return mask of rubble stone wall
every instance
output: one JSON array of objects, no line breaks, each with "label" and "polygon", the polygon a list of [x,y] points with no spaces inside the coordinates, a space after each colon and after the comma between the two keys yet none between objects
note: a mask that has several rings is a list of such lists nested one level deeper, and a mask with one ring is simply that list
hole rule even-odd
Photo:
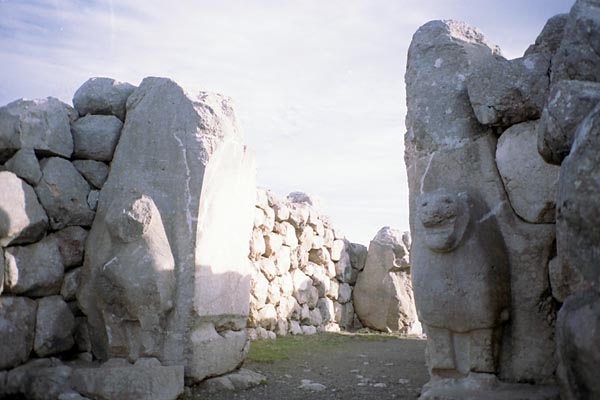
[{"label": "rubble stone wall", "polygon": [[317,208],[314,200],[308,195],[298,192],[291,193],[285,200],[277,199],[272,192],[258,188],[252,238],[250,242],[250,258],[253,268],[250,305],[250,316],[248,322],[250,338],[272,338],[276,335],[299,334],[311,334],[324,331],[334,332],[362,328],[361,323],[355,314],[352,299],[354,284],[365,265],[367,250],[365,246],[349,242]]}]

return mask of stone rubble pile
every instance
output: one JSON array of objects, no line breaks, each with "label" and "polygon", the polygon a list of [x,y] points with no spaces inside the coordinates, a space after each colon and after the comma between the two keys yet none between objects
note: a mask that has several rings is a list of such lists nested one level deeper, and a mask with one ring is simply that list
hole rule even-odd
[{"label": "stone rubble pile", "polygon": [[247,245],[252,229],[255,190],[253,158],[244,145],[228,98],[202,92],[197,99],[189,98],[177,84],[165,78],[145,78],[139,87],[105,78],[91,78],[78,89],[73,99],[74,109],[56,99],[18,100],[0,108],[0,345],[0,397],[18,395],[33,399],[123,398],[132,399],[176,399],[184,390],[184,381],[192,383],[233,370],[242,362],[248,346],[245,326],[248,315],[250,276],[247,266]]},{"label": "stone rubble pile", "polygon": [[417,311],[428,338],[428,363],[432,379],[422,392],[421,399],[503,398],[557,399],[559,395],[563,399],[600,399],[597,372],[600,367],[600,213],[598,173],[600,169],[600,107],[600,3],[596,0],[577,0],[570,13],[552,17],[534,43],[520,59],[508,60],[478,30],[456,21],[432,21],[422,26],[413,37],[409,50],[406,77],[408,110],[405,159],[409,176],[411,227],[414,242],[411,251],[412,272]]},{"label": "stone rubble pile", "polygon": [[362,327],[355,314],[352,298],[354,285],[365,264],[367,250],[365,246],[349,242],[341,233],[332,226],[328,218],[320,213],[313,198],[303,193],[293,192],[284,200],[277,199],[272,192],[262,189],[257,189],[254,223],[249,255],[253,268],[248,326],[250,338],[273,338],[277,335],[297,334],[312,334],[323,331],[334,332],[358,329]]}]

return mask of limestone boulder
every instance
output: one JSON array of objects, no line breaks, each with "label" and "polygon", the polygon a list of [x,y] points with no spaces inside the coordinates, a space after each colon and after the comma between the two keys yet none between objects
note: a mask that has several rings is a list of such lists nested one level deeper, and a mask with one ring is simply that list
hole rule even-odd
[{"label": "limestone boulder", "polygon": [[39,155],[54,155],[66,157],[70,157],[73,151],[73,141],[70,130],[70,123],[67,105],[52,97],[44,99],[31,100],[19,99],[0,108],[0,161],[5,161],[13,155],[18,149],[34,149]]},{"label": "limestone boulder", "polygon": [[102,162],[91,160],[76,160],[72,162],[74,166],[81,175],[94,187],[100,190],[108,177],[109,169],[108,165]]},{"label": "limestone boulder", "polygon": [[76,293],[79,287],[81,279],[81,268],[76,268],[66,273],[64,277],[60,292],[60,296],[61,295],[65,301],[70,301],[75,300]]},{"label": "limestone boulder", "polygon": [[32,187],[18,177],[14,173],[7,171],[0,171],[0,186],[2,189],[0,192],[0,246],[6,246],[10,244],[28,243],[33,242],[42,237],[48,226],[48,217],[39,202]]},{"label": "limestone boulder", "polygon": [[595,289],[575,294],[567,298],[559,312],[556,324],[556,332],[557,354],[559,362],[557,377],[561,391],[561,399],[570,400],[582,399],[591,400],[600,397],[600,383],[597,376],[597,372],[600,367],[600,295]]},{"label": "limestone boulder", "polygon": [[589,282],[594,286],[600,287],[600,224],[600,183],[597,177],[600,160],[600,105],[595,107],[580,125],[575,134],[574,143],[569,156],[564,160],[560,170],[560,176],[558,184],[556,233],[557,249],[558,254],[565,263],[579,271],[585,280]]},{"label": "limestone boulder", "polygon": [[405,74],[408,112],[406,122],[407,132],[405,140],[408,156],[421,152],[428,154],[442,146],[451,145],[459,145],[462,141],[481,136],[489,132],[489,128],[480,125],[475,116],[467,94],[467,80],[474,66],[501,57],[499,48],[491,44],[480,31],[461,22],[453,21],[431,21],[420,27],[414,35],[409,48],[406,75]]},{"label": "limestone boulder", "polygon": [[[353,293],[353,301],[355,311],[363,325],[381,331],[408,332],[417,319],[410,274],[410,266],[408,262],[408,251],[402,240],[402,232],[389,227],[383,227],[370,243],[365,268],[359,275]],[[337,301],[343,304],[342,298]]]},{"label": "limestone boulder", "polygon": [[53,237],[49,236],[39,242],[25,246],[13,246],[6,248],[4,253],[5,259],[5,291],[10,293],[35,297],[47,296],[59,293],[62,284],[64,273],[64,267],[62,258],[57,241]]},{"label": "limestone boulder", "polygon": [[71,386],[78,392],[92,399],[120,399],[143,400],[175,400],[184,392],[184,366],[143,365],[109,365],[96,368],[77,368],[73,370],[71,377]]},{"label": "limestone boulder", "polygon": [[[251,270],[248,258],[248,246],[252,231],[256,196],[254,159],[245,146],[229,98],[205,92],[191,98],[173,81],[163,78],[146,78],[127,99],[127,115],[111,165],[110,175],[102,189],[97,206],[97,215],[87,240],[82,281],[77,298],[89,321],[93,352],[101,359],[124,355],[133,360],[139,357],[152,356],[170,364],[184,365],[187,377],[192,381],[233,370],[244,358],[246,343],[245,325],[249,310]],[[152,283],[147,289],[134,287],[137,279],[133,270]],[[123,274],[121,265],[135,265],[130,274]],[[113,304],[115,318],[102,304]],[[130,288],[135,290],[105,290],[105,286],[117,288]],[[130,252],[138,248],[139,257]],[[151,345],[140,348],[149,339]]]},{"label": "limestone boulder", "polygon": [[552,85],[548,98],[540,119],[537,130],[537,144],[538,150],[546,162],[559,166],[571,150],[576,129],[589,113],[600,101],[600,83],[569,80],[562,80]]},{"label": "limestone boulder", "polygon": [[73,123],[71,128],[73,136],[74,146],[74,150],[73,157],[108,162],[112,159],[115,148],[118,142],[123,124],[118,118],[112,115],[86,115]]},{"label": "limestone boulder", "polygon": [[565,27],[562,41],[552,60],[552,72],[551,77],[553,83],[562,80],[576,80],[600,82],[600,4],[595,0],[577,0],[571,9]]},{"label": "limestone boulder", "polygon": [[558,179],[559,168],[546,163],[537,151],[537,137],[536,132],[537,122],[531,121],[512,126],[504,132],[498,141],[496,152],[496,160],[497,166],[512,206],[516,213],[527,222],[534,223],[553,223],[555,219],[555,206],[556,186]]},{"label": "limestone boulder", "polygon": [[135,86],[125,82],[120,82],[110,78],[98,77],[88,79],[75,93],[73,99],[73,105],[81,117],[90,114],[115,115],[122,121],[125,120],[127,98],[135,91]]},{"label": "limestone boulder", "polygon": [[1,296],[0,299],[0,336],[3,338],[0,342],[0,370],[10,369],[19,365],[27,361],[33,348],[37,305],[35,301],[24,297]]},{"label": "limestone boulder", "polygon": [[548,72],[550,67],[550,55],[543,53],[539,53],[512,60],[508,60],[489,58],[488,61],[479,65],[469,77],[467,81],[468,94],[475,114],[479,122],[486,125],[507,126],[526,121],[539,118],[544,105],[549,84]]},{"label": "limestone boulder", "polygon": [[75,319],[68,306],[61,296],[49,296],[38,300],[37,312],[35,330],[34,351],[40,357],[45,357],[49,355],[56,354],[70,349],[74,344],[73,334],[75,329]]},{"label": "limestone boulder", "polygon": [[84,249],[85,243],[88,233],[86,230],[78,226],[71,226],[56,232],[50,235],[52,237],[57,241],[58,246],[65,268],[70,268],[75,266],[82,265],[84,257]]},{"label": "limestone boulder", "polygon": [[24,378],[25,382],[22,386],[22,392],[27,399],[37,400],[58,399],[61,394],[71,391],[70,381],[72,368],[66,365],[58,365],[50,367],[32,368],[27,371]]},{"label": "limestone boulder", "polygon": [[75,225],[90,226],[96,214],[90,208],[87,202],[87,197],[90,191],[90,186],[73,165],[73,164],[63,158],[53,157],[42,160],[41,164],[42,170],[42,179],[35,189],[36,193],[48,215],[51,228],[56,230]]},{"label": "limestone boulder", "polygon": [[40,180],[42,175],[39,163],[34,150],[30,148],[25,148],[17,151],[14,156],[5,163],[4,167],[9,171],[13,172],[20,178],[24,180],[31,185],[35,186]]},{"label": "limestone boulder", "polygon": [[569,15],[565,13],[566,14],[559,14],[552,17],[547,21],[541,32],[536,39],[534,44],[533,44],[525,51],[525,56],[532,54],[545,53],[553,55],[559,48],[563,38],[565,28]]}]

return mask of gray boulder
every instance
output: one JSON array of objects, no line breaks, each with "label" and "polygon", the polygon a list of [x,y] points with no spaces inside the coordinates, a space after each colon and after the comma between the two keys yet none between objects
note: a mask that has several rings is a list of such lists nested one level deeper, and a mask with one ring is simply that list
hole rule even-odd
[{"label": "gray boulder", "polygon": [[42,368],[32,368],[27,371],[24,378],[24,383],[22,388],[22,392],[27,399],[36,400],[40,400],[59,399],[61,394],[70,391],[70,380],[72,371],[71,367],[64,365],[59,365],[55,366]]},{"label": "gray boulder", "polygon": [[531,223],[553,223],[555,219],[555,207],[556,185],[558,178],[559,168],[546,163],[539,154],[537,150],[537,137],[536,132],[537,122],[531,121],[512,126],[504,132],[498,141],[496,152],[496,162],[513,209],[521,218]]},{"label": "gray boulder", "polygon": [[5,291],[10,293],[35,297],[46,296],[60,293],[64,272],[64,267],[57,241],[51,237],[46,237],[42,241],[26,246],[12,246],[5,249]]},{"label": "gray boulder", "polygon": [[0,342],[0,370],[9,369],[17,366],[27,361],[33,348],[36,317],[36,302],[30,299],[23,297],[2,296],[0,299],[0,335],[2,339]]},{"label": "gray boulder", "polygon": [[66,273],[61,287],[60,294],[65,301],[75,300],[76,293],[79,287],[81,279],[81,268],[76,268]]},{"label": "gray boulder", "polygon": [[559,49],[564,34],[564,30],[570,14],[559,14],[552,17],[547,21],[541,32],[536,39],[534,44],[533,44],[525,51],[525,56],[541,53],[553,54]]},{"label": "gray boulder", "polygon": [[575,134],[574,143],[569,155],[562,163],[558,185],[556,230],[557,234],[557,251],[563,262],[576,269],[582,274],[583,278],[596,287],[600,287],[600,220],[600,182],[597,178],[598,170],[600,163],[600,104],[583,120]]},{"label": "gray boulder", "polygon": [[545,101],[549,83],[548,73],[550,66],[550,56],[545,53],[535,54],[512,60],[495,59],[491,58],[474,70],[467,80],[468,95],[478,121],[483,124],[498,126],[508,126],[525,121],[539,118]]},{"label": "gray boulder", "polygon": [[546,105],[543,110],[537,130],[537,144],[538,150],[546,162],[556,165],[560,165],[571,149],[576,129],[581,122],[600,101],[600,83],[569,80],[563,80],[552,85]]},{"label": "gray boulder", "polygon": [[[102,189],[93,226],[87,241],[82,283],[77,296],[82,309],[89,319],[93,352],[100,359],[116,356],[131,358],[153,356],[170,364],[185,365],[186,375],[192,381],[233,370],[244,357],[246,346],[245,326],[248,315],[251,276],[248,266],[248,245],[252,230],[256,196],[253,158],[245,147],[229,100],[224,96],[202,93],[195,99],[189,98],[175,82],[162,78],[146,78],[127,100],[127,117],[111,166],[110,176]],[[147,288],[135,288],[139,276],[153,284]],[[132,262],[131,273],[123,273],[123,266]],[[136,256],[130,252],[135,249],[140,253]],[[137,204],[135,199],[148,199]],[[154,286],[165,289],[153,291]]]},{"label": "gray boulder", "polygon": [[96,188],[101,189],[105,182],[108,177],[109,171],[108,165],[102,162],[91,160],[76,160],[72,163],[78,171],[90,184]]},{"label": "gray boulder", "polygon": [[30,148],[18,150],[15,155],[5,163],[4,167],[9,171],[13,172],[19,177],[35,187],[40,180],[42,175],[39,163],[34,150]]},{"label": "gray boulder", "polygon": [[6,171],[0,171],[0,210],[0,246],[4,247],[10,244],[14,244],[34,242],[43,236],[48,226],[48,218],[44,210],[40,204],[32,187],[22,180],[17,177],[14,173]]},{"label": "gray boulder", "polygon": [[62,158],[53,157],[42,160],[41,164],[42,170],[42,179],[35,189],[37,195],[49,218],[51,229],[61,229],[65,227],[75,225],[90,226],[94,218],[95,213],[90,208],[87,201],[87,197],[90,191],[90,187],[86,180],[82,177],[72,163]]},{"label": "gray boulder", "polygon": [[90,114],[115,115],[122,121],[125,121],[126,105],[127,98],[135,91],[135,86],[125,82],[120,82],[110,78],[98,77],[88,79],[76,92],[73,98],[73,105],[81,117]]},{"label": "gray boulder", "polygon": [[82,265],[84,256],[84,247],[88,232],[84,229],[78,226],[71,226],[49,235],[56,239],[58,246],[65,268],[70,268],[75,266]]},{"label": "gray boulder", "polygon": [[110,115],[87,115],[75,121],[72,125],[72,130],[74,146],[74,151],[73,156],[77,158],[88,159],[100,161],[111,161],[115,148],[118,142],[123,124],[117,117]]},{"label": "gray boulder", "polygon": [[50,296],[39,299],[38,303],[35,330],[34,351],[40,357],[44,357],[62,352],[70,349],[74,344],[73,334],[75,329],[75,319],[68,306],[61,296]]},{"label": "gray boulder", "polygon": [[592,290],[585,292],[581,292],[568,297],[559,312],[556,324],[557,355],[559,362],[557,377],[561,391],[561,399],[568,400],[591,400],[600,398],[600,383],[597,372],[600,368],[600,295],[597,291]]},{"label": "gray boulder", "polygon": [[[417,321],[417,317],[412,290],[408,250],[402,241],[402,232],[389,227],[383,227],[370,243],[365,268],[358,276],[354,290],[353,299],[355,312],[363,325],[384,332],[390,331],[408,333]],[[339,302],[344,303],[340,297]]]},{"label": "gray boulder", "polygon": [[19,99],[0,108],[0,161],[4,161],[11,157],[17,150],[27,148],[34,149],[39,155],[56,155],[70,158],[73,150],[73,142],[70,130],[68,109],[67,105],[54,98],[49,97],[45,99],[29,100]]},{"label": "gray boulder", "polygon": [[87,397],[94,399],[162,400],[175,400],[184,392],[184,366],[141,365],[111,364],[107,363],[98,368],[74,368],[71,377],[71,385],[73,389]]},{"label": "gray boulder", "polygon": [[551,79],[553,83],[562,80],[576,80],[600,82],[600,3],[596,0],[577,0],[571,9],[565,27],[562,41],[552,60],[552,70]]}]

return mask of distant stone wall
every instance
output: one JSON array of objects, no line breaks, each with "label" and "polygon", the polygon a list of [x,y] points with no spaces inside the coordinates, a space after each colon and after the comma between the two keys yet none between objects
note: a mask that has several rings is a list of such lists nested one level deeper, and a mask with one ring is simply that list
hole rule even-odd
[{"label": "distant stone wall", "polygon": [[303,193],[293,192],[284,200],[277,199],[272,192],[262,189],[258,189],[252,238],[250,242],[250,259],[254,268],[252,281],[248,329],[250,338],[273,338],[277,335],[298,334],[311,334],[324,331],[354,330],[363,327],[355,314],[352,300],[353,288],[359,274],[365,266],[367,251],[365,246],[349,242],[317,208],[314,199]]}]

